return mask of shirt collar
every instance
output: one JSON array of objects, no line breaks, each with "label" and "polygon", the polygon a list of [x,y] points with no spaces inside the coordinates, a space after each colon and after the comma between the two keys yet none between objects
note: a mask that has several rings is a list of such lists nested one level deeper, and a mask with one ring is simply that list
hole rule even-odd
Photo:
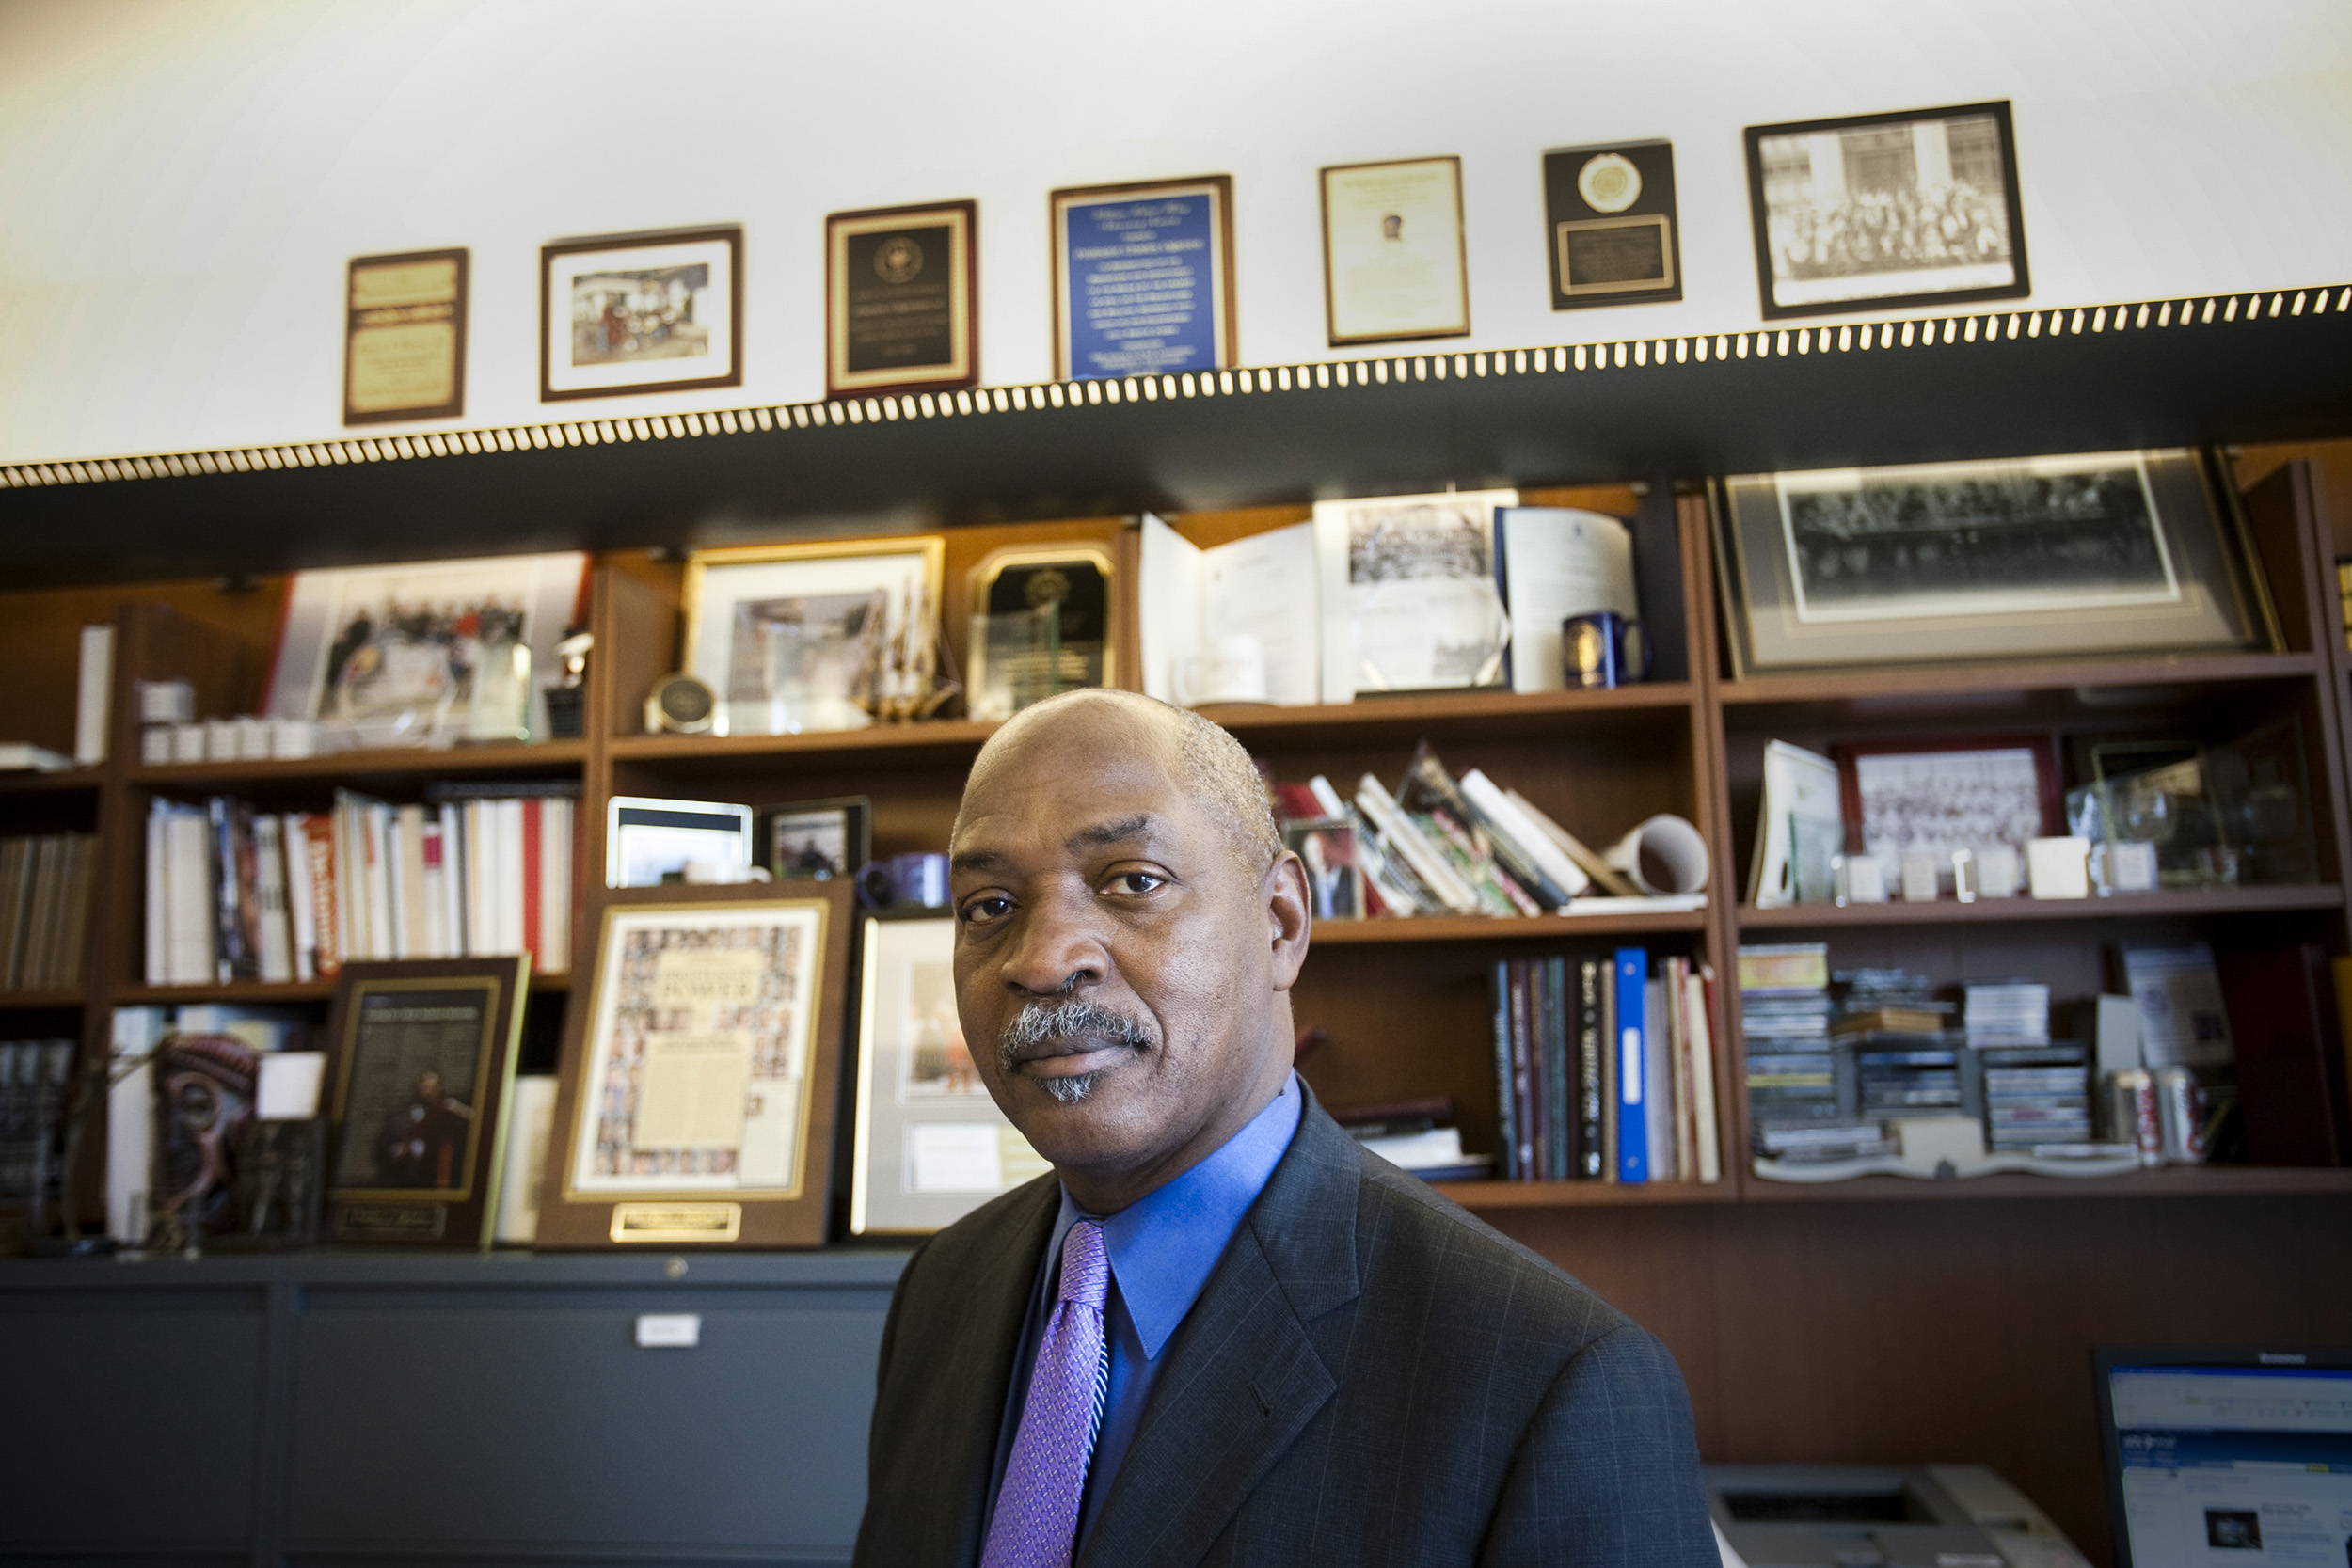
[{"label": "shirt collar", "polygon": [[[1112,1275],[1147,1358],[1155,1359],[1201,1292],[1217,1261],[1290,1144],[1302,1115],[1303,1101],[1295,1074],[1291,1075],[1277,1097],[1220,1148],[1183,1174],[1117,1213],[1100,1219]],[[1055,1237],[1056,1249],[1071,1224],[1087,1217],[1064,1188]]]}]

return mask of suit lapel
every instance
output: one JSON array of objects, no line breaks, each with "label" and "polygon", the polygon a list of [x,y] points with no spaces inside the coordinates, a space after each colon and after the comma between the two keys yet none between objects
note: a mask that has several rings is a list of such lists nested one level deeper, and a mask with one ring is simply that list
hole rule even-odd
[{"label": "suit lapel", "polygon": [[1305,1325],[1356,1297],[1355,1221],[1359,1166],[1355,1145],[1308,1094],[1298,1132],[1165,1354],[1171,1357],[1079,1560],[1085,1565],[1195,1564],[1336,1390],[1338,1384],[1315,1349]]}]

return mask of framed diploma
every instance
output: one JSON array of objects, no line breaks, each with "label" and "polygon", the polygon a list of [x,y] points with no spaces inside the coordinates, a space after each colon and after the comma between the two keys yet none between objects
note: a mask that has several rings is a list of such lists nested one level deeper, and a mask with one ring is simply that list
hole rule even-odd
[{"label": "framed diploma", "polygon": [[731,226],[593,237],[560,242],[542,247],[541,398],[547,401],[741,385],[742,229]]},{"label": "framed diploma", "polygon": [[1470,330],[1459,157],[1445,157],[1327,167],[1321,170],[1327,337],[1331,346],[1468,335]]},{"label": "framed diploma", "polygon": [[1065,381],[1227,368],[1238,359],[1232,297],[1232,180],[1221,175],[1158,182],[1064,189],[1051,194],[1056,377]]},{"label": "framed diploma", "polygon": [[827,396],[836,399],[896,390],[967,388],[978,382],[977,292],[977,202],[964,200],[931,205],[834,214],[826,218]]},{"label": "framed diploma", "polygon": [[354,259],[349,264],[347,285],[346,359],[342,422],[352,425],[397,420],[456,418],[463,416],[469,251],[459,248]]},{"label": "framed diploma", "polygon": [[849,880],[777,884],[671,886],[612,892],[604,901],[586,1005],[574,1006],[567,1033],[538,1233],[540,1246],[682,1245],[816,1246],[824,1241],[851,897]]},{"label": "framed diploma", "polygon": [[1551,150],[1544,153],[1543,171],[1549,241],[1549,258],[1554,310],[1594,306],[1677,300],[1682,297],[1671,142],[1657,140]]},{"label": "framed diploma", "polygon": [[864,922],[855,1135],[850,1228],[853,1234],[921,1234],[943,1228],[990,1199],[1051,1169],[998,1109],[977,1072],[960,1023],[952,970],[955,920],[943,914],[903,919],[870,915]]},{"label": "framed diploma", "polygon": [[530,962],[528,954],[501,958],[389,962],[345,962],[338,975],[328,1032],[326,1233],[331,1241],[486,1249],[492,1243]]}]

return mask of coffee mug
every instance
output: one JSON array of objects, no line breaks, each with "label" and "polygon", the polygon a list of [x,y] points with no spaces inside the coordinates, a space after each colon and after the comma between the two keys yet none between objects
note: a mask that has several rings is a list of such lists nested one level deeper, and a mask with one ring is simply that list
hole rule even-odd
[{"label": "coffee mug", "polygon": [[1613,611],[1598,611],[1566,618],[1562,627],[1562,652],[1565,682],[1568,687],[1613,688],[1647,678],[1652,669],[1653,652],[1640,621]]},{"label": "coffee mug", "polygon": [[1189,708],[1213,704],[1267,703],[1264,657],[1260,639],[1250,634],[1232,634],[1216,639],[1207,653],[1177,660],[1172,668],[1172,683],[1179,705]]},{"label": "coffee mug", "polygon": [[871,861],[855,875],[861,899],[869,909],[912,908],[945,908],[948,902],[948,857],[936,853],[906,853]]}]

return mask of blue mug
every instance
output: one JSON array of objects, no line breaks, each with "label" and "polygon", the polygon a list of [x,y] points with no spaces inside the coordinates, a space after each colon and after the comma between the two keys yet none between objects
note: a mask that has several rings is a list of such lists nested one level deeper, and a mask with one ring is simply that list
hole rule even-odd
[{"label": "blue mug", "polygon": [[1599,611],[1569,617],[1562,625],[1562,653],[1565,683],[1571,688],[1613,688],[1648,678],[1654,655],[1640,620],[1609,611]]}]

